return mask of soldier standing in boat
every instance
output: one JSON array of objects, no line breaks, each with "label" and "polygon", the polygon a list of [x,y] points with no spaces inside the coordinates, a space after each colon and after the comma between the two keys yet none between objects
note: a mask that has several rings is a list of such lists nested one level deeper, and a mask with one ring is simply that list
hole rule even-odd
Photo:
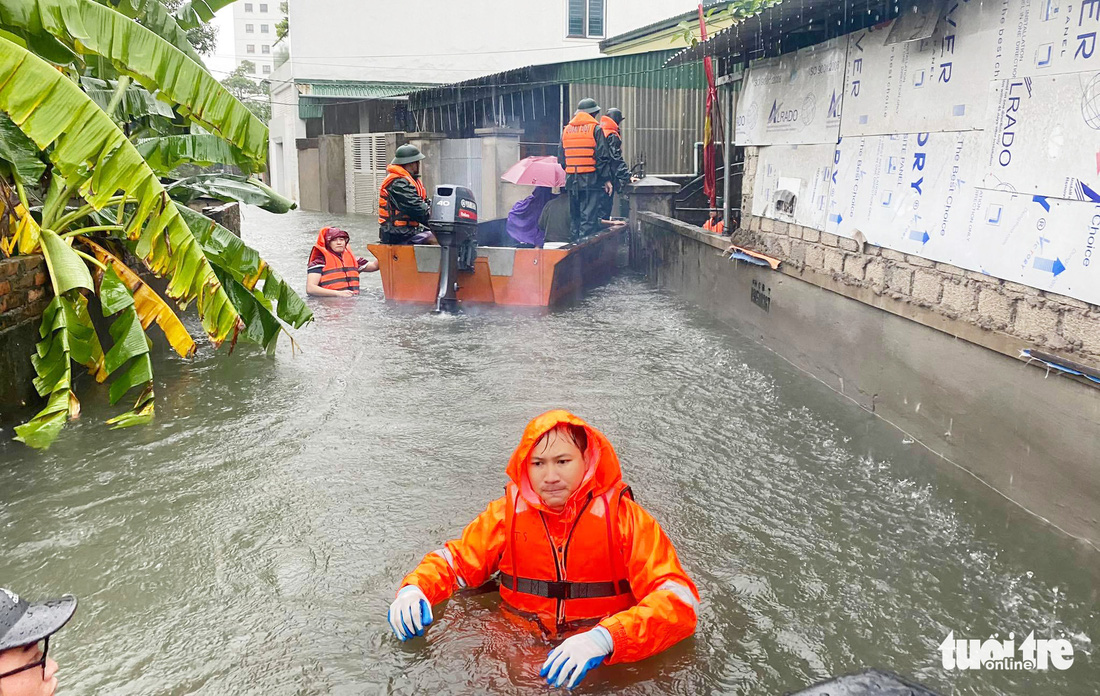
[{"label": "soldier standing in boat", "polygon": [[579,101],[576,114],[564,128],[559,149],[558,159],[566,174],[566,189],[569,195],[572,241],[576,242],[601,231],[600,219],[604,201],[613,194],[611,154],[607,139],[596,118],[600,112],[598,104],[591,97]]},{"label": "soldier standing in boat", "polygon": [[611,180],[613,188],[613,192],[602,199],[601,212],[601,219],[611,219],[614,214],[614,196],[621,191],[626,184],[637,180],[630,174],[630,169],[626,166],[622,151],[622,142],[620,127],[624,117],[620,109],[611,107],[600,120],[600,126],[606,138],[611,158]]}]

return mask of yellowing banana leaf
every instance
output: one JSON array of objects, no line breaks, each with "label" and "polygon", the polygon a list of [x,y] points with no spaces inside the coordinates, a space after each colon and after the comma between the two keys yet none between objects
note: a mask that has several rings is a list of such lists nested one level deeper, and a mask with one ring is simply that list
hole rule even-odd
[{"label": "yellowing banana leaf", "polygon": [[227,202],[235,201],[257,206],[274,213],[285,213],[297,207],[293,201],[281,195],[255,178],[219,173],[197,175],[176,181],[168,185],[167,190],[175,200],[185,203],[200,197],[208,197]]},{"label": "yellowing banana leaf", "polygon": [[299,328],[313,319],[312,313],[298,294],[269,266],[260,258],[259,254],[226,228],[184,205],[177,203],[177,208],[203,249],[206,256],[213,266],[224,271],[250,291],[265,308],[274,310],[278,318],[294,327]]},{"label": "yellowing banana leaf", "polygon": [[93,289],[93,282],[86,264],[68,243],[51,230],[43,228],[40,232],[40,247],[47,264],[54,286],[55,294],[62,294],[77,288]]},{"label": "yellowing banana leaf", "polygon": [[45,62],[19,46],[0,38],[0,111],[4,112],[43,150],[53,145],[48,155],[58,171],[69,180],[83,180],[79,193],[99,211],[121,190],[138,202],[125,227],[128,238],[134,242],[136,252],[153,272],[170,278],[166,294],[184,304],[194,299],[204,328],[216,346],[240,328],[240,318],[220,285],[200,247],[153,172],[119,128],[77,86]]},{"label": "yellowing banana leaf", "polygon": [[34,253],[39,246],[40,227],[27,210],[18,200],[14,193],[6,189],[6,185],[0,185],[0,189],[5,189],[5,199],[3,203],[8,213],[9,227],[6,234],[0,234],[0,250],[7,256],[12,256],[16,250],[23,255]]},{"label": "yellowing banana leaf", "polygon": [[154,416],[154,393],[151,381],[146,386],[140,394],[132,410],[108,420],[107,423],[113,430],[138,425],[146,424],[152,421]]},{"label": "yellowing banana leaf", "polygon": [[237,148],[213,134],[184,134],[145,139],[138,141],[136,147],[151,168],[160,175],[166,175],[182,164],[193,164],[199,166],[208,166],[214,164],[234,165],[246,172],[252,172],[252,162]]},{"label": "yellowing banana leaf", "polygon": [[[195,343],[182,322],[166,301],[162,298],[122,261],[99,244],[85,238],[79,238],[79,243],[90,251],[100,261],[108,265],[121,279],[132,295],[135,310],[141,321],[142,328],[146,329],[155,322],[161,329],[172,348],[182,357],[187,358],[193,355],[196,349]],[[101,301],[103,300],[101,283]]]},{"label": "yellowing banana leaf", "polygon": [[14,174],[22,183],[27,185],[36,183],[45,172],[46,165],[40,158],[37,146],[5,116],[0,115],[0,158],[11,163]]},{"label": "yellowing banana leaf", "polygon": [[116,11],[90,0],[0,0],[0,25],[36,35],[45,32],[81,53],[98,55],[110,61],[116,70],[132,77],[147,89],[176,106],[179,112],[236,146],[262,170],[267,155],[268,135],[266,126],[201,66],[161,37]]},{"label": "yellowing banana leaf", "polygon": [[170,43],[199,65],[204,65],[201,58],[188,39],[187,32],[180,27],[174,16],[168,13],[166,9],[159,0],[99,0],[128,17],[135,19],[142,25],[149,29]]},{"label": "yellowing banana leaf", "polygon": [[37,374],[34,384],[40,395],[49,397],[46,406],[28,422],[16,427],[16,440],[38,449],[48,448],[56,438],[67,420],[79,416],[79,403],[71,389],[71,360],[87,364],[95,364],[104,356],[88,314],[86,299],[75,290],[65,294],[56,296],[44,312],[40,328],[41,341],[36,345],[36,353],[30,356]]}]

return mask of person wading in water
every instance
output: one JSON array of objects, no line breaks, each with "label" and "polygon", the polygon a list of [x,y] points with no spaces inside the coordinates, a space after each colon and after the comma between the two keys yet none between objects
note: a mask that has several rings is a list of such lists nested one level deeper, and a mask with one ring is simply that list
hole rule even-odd
[{"label": "person wading in water", "polygon": [[603,434],[569,412],[556,410],[540,415],[529,423],[506,469],[510,481],[504,496],[494,501],[455,539],[427,555],[416,569],[405,577],[387,618],[396,636],[403,641],[422,634],[433,619],[431,607],[448,598],[458,589],[483,585],[497,572],[504,610],[528,620],[552,638],[566,637],[549,655],[538,673],[554,686],[575,687],[589,670],[601,664],[644,660],[694,633],[700,595],[681,565],[672,544],[654,518],[633,500],[629,487],[623,482],[616,452]]},{"label": "person wading in water", "polygon": [[351,297],[359,294],[359,275],[363,272],[374,272],[380,269],[377,261],[355,256],[348,247],[350,236],[345,230],[325,226],[320,231],[314,246],[311,251],[307,273],[307,294],[311,296],[334,297]]}]

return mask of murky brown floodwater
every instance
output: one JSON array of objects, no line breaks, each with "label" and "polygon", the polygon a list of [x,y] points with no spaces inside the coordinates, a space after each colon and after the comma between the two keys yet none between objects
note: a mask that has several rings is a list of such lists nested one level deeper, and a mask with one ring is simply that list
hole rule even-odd
[{"label": "murky brown floodwater", "polygon": [[[697,637],[648,662],[593,671],[578,693],[778,694],[836,674],[874,666],[902,672],[947,694],[1096,694],[1100,675],[1091,639],[1100,635],[1096,561],[1027,517],[1007,510],[999,497],[902,442],[902,437],[756,345],[637,279],[624,277],[594,292],[579,306],[548,312],[483,311],[455,317],[384,304],[377,275],[359,300],[311,301],[318,321],[296,334],[303,353],[213,355],[208,349],[188,363],[162,353],[156,363],[158,420],[151,427],[109,432],[104,389],[83,388],[84,416],[44,455],[7,441],[0,444],[0,584],[34,597],[72,591],[82,602],[76,618],[50,648],[61,663],[62,694],[545,694],[535,672],[550,646],[500,620],[497,595],[461,596],[448,603],[427,639],[402,646],[392,637],[384,617],[397,582],[428,551],[453,535],[503,489],[505,461],[528,418],[552,406],[571,408],[610,435],[637,497],[666,527],[705,601]],[[1071,638],[1077,661],[1067,672],[944,672],[936,647],[952,629],[958,638],[985,638],[991,633]],[[244,237],[304,292],[304,257],[324,219],[304,212],[277,217],[249,209]],[[356,251],[362,253],[370,222],[345,218]]]}]

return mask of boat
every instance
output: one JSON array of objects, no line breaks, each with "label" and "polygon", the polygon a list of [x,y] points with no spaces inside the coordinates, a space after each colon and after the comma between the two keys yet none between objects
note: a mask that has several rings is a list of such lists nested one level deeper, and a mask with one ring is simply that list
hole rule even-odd
[{"label": "boat", "polygon": [[[577,301],[586,289],[607,281],[615,273],[622,228],[605,231],[574,244],[548,243],[542,248],[523,248],[503,245],[505,219],[476,223],[476,258],[456,266],[454,259],[462,259],[461,242],[453,239],[458,218],[450,222],[428,223],[443,246],[371,244],[368,248],[378,261],[386,300],[436,305],[436,309],[453,309],[465,304],[542,307]],[[460,211],[469,206],[460,198],[470,193],[460,187],[440,187],[435,198],[435,209]],[[454,202],[450,205],[439,203],[449,197]],[[448,275],[455,278],[454,287],[447,280]],[[441,268],[445,275],[441,283]]]}]

